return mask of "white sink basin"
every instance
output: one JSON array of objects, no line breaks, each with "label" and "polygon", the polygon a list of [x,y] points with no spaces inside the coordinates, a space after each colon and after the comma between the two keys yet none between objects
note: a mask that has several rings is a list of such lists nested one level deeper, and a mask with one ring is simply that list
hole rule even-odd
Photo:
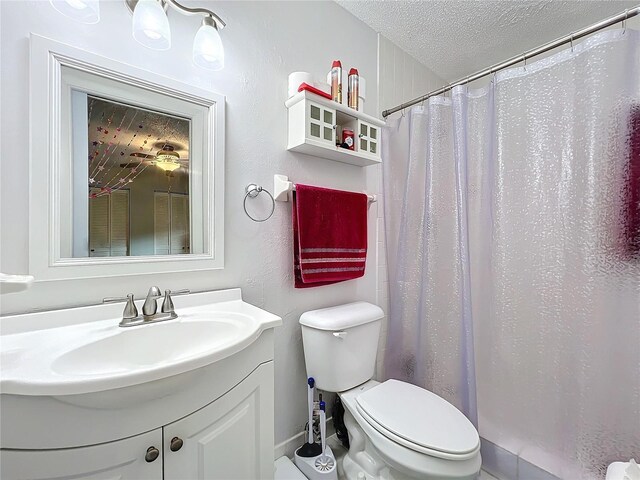
[{"label": "white sink basin", "polygon": [[84,375],[88,376],[125,373],[141,367],[146,368],[168,364],[172,364],[205,355],[213,350],[218,350],[237,343],[250,331],[255,330],[255,320],[251,317],[228,312],[200,312],[185,315],[174,321],[169,321],[129,328],[119,328],[114,334],[80,346],[63,354],[52,362],[52,371],[64,375]]},{"label": "white sink basin", "polygon": [[[281,318],[241,301],[239,289],[175,297],[174,301],[178,319],[125,328],[117,326],[122,305],[104,305],[5,317],[1,319],[0,352],[0,392],[4,394],[29,395],[65,395],[89,393],[136,385],[191,371],[227,357],[243,349],[257,339],[263,330],[281,324]],[[212,299],[225,300],[212,303]]]}]

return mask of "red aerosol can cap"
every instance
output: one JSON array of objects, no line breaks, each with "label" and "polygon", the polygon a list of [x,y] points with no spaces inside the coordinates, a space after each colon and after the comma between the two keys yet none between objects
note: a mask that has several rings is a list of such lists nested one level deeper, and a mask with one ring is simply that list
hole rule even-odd
[{"label": "red aerosol can cap", "polygon": [[342,67],[341,62],[338,60],[334,60],[332,64],[332,68],[338,67]]},{"label": "red aerosol can cap", "polygon": [[349,71],[349,76],[354,75],[359,75],[358,72],[359,71],[355,68],[351,68]]}]

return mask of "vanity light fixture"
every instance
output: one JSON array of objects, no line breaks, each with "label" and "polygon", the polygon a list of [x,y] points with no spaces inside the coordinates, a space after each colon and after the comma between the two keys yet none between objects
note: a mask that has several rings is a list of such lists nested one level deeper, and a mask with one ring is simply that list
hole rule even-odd
[{"label": "vanity light fixture", "polygon": [[193,46],[193,60],[195,64],[203,68],[214,70],[220,70],[224,68],[224,48],[215,22],[212,17],[207,16],[203,19],[202,24],[196,34]]},{"label": "vanity light fixture", "polygon": [[171,44],[171,33],[169,23],[164,5],[157,0],[138,0],[133,13],[132,32],[135,39],[143,45],[149,48],[157,50],[166,50],[170,48]]},{"label": "vanity light fixture", "polygon": [[183,6],[175,0],[124,0],[127,6],[133,15],[133,33],[136,40],[146,47],[158,50],[165,50],[171,47],[171,36],[169,24],[166,12],[169,6],[185,15],[204,15],[202,24],[196,34],[193,44],[193,60],[196,65],[211,70],[221,70],[224,66],[224,50],[219,31],[227,25],[220,17],[210,10],[203,8],[191,8]]},{"label": "vanity light fixture", "polygon": [[52,6],[61,13],[69,17],[87,24],[94,24],[99,22],[100,18],[99,0],[49,0]]}]

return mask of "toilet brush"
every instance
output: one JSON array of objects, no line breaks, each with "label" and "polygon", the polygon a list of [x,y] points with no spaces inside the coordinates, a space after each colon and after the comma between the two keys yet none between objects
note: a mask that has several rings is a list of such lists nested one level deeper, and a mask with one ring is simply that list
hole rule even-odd
[{"label": "toilet brush", "polygon": [[308,377],[308,441],[295,452],[301,457],[315,457],[323,453],[323,448],[314,441],[313,428],[313,414],[315,381],[313,377]]},{"label": "toilet brush", "polygon": [[315,464],[315,468],[320,471],[329,471],[333,469],[335,465],[334,459],[330,456],[326,454],[326,411],[325,413],[326,406],[324,401],[320,401],[320,418],[321,444],[321,455],[316,459]]}]

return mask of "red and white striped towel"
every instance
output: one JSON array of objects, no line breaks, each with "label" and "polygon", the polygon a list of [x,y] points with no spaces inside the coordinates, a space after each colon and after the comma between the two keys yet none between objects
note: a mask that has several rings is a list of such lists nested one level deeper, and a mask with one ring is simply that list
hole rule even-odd
[{"label": "red and white striped towel", "polygon": [[292,214],[294,238],[294,266],[295,288],[304,288],[325,285],[358,278],[364,275],[367,249],[367,211],[368,199],[366,194],[335,190],[298,184],[294,193]]}]

